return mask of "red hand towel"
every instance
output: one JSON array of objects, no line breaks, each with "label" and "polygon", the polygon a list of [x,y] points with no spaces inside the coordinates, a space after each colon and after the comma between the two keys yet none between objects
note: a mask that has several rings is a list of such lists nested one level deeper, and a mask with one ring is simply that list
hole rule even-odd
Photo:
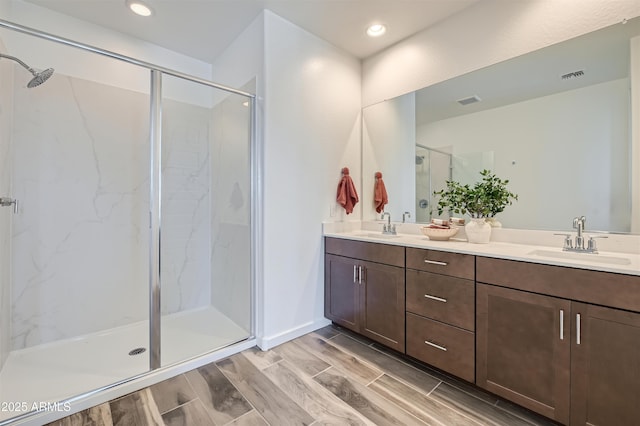
[{"label": "red hand towel", "polygon": [[388,198],[385,185],[382,179],[382,175],[380,172],[376,172],[375,175],[374,200],[375,205],[377,213],[381,213],[384,209],[384,205],[388,203]]},{"label": "red hand towel", "polygon": [[354,183],[349,175],[349,170],[346,166],[342,170],[343,176],[338,186],[337,193],[337,202],[345,209],[347,214],[352,213],[354,207],[359,200]]}]

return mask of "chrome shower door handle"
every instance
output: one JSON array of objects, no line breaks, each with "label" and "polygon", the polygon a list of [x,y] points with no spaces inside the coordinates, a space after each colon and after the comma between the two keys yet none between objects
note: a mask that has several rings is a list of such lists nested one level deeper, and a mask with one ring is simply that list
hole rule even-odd
[{"label": "chrome shower door handle", "polygon": [[13,213],[16,214],[18,213],[18,201],[17,199],[13,199],[9,197],[0,197],[0,206],[4,207],[8,207],[12,205],[13,205]]}]

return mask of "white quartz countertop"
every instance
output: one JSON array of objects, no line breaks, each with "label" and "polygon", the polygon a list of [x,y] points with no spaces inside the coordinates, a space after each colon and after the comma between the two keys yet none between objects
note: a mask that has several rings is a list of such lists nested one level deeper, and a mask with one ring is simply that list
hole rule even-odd
[{"label": "white quartz countertop", "polygon": [[597,254],[563,252],[561,248],[547,246],[493,241],[486,244],[475,244],[459,239],[451,239],[447,241],[433,241],[420,234],[404,234],[400,233],[396,236],[387,236],[378,231],[361,229],[344,232],[324,232],[325,237],[331,237],[425,249],[429,249],[482,256],[544,264],[640,276],[640,254],[601,251]]}]

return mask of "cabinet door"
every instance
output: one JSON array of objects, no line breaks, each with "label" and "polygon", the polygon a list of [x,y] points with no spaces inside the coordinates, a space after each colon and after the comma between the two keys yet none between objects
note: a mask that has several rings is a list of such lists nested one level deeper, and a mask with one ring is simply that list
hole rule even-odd
[{"label": "cabinet door", "polygon": [[366,336],[396,350],[404,353],[405,347],[405,291],[404,268],[368,262],[362,262],[364,276],[363,280],[365,284],[361,288],[362,323],[361,328],[361,333]]},{"label": "cabinet door", "polygon": [[565,424],[569,423],[570,383],[570,330],[569,326],[571,301],[488,285],[477,284],[477,321],[476,383],[481,387],[541,414]]},{"label": "cabinet door", "polygon": [[[620,426],[640,424],[640,314],[586,304],[574,303],[572,310],[573,327],[572,344],[571,425],[613,425]],[[577,320],[579,314],[579,325]]]},{"label": "cabinet door", "polygon": [[357,269],[356,261],[353,259],[327,254],[325,257],[325,316],[336,323],[354,331],[359,331],[359,286],[357,276]]}]

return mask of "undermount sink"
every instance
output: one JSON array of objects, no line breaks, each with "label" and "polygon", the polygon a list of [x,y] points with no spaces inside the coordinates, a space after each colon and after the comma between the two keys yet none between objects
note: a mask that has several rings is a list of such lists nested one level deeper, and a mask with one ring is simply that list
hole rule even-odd
[{"label": "undermount sink", "polygon": [[379,238],[388,239],[398,238],[401,236],[397,235],[388,234],[384,234],[381,232],[362,232],[364,233],[359,233],[359,235],[367,237]]},{"label": "undermount sink", "polygon": [[527,254],[532,255],[550,258],[565,259],[578,260],[590,262],[621,265],[628,265],[631,263],[628,258],[612,256],[606,256],[598,254],[569,252],[548,250],[533,250]]}]

